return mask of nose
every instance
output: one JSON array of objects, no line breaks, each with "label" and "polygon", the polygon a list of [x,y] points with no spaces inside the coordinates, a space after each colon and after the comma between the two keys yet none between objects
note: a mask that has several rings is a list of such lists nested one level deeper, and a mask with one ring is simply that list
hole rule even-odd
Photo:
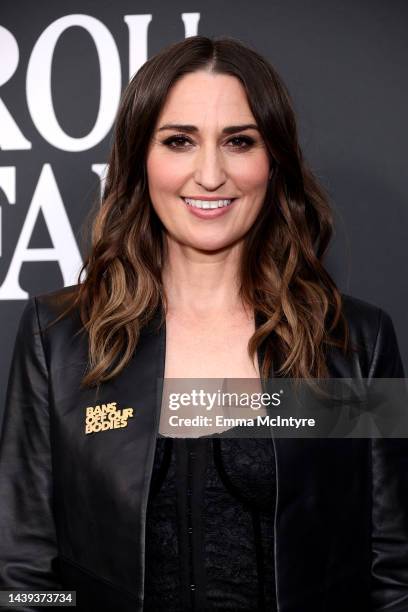
[{"label": "nose", "polygon": [[222,154],[215,145],[208,144],[207,146],[202,146],[197,156],[194,174],[194,178],[197,184],[209,191],[217,190],[220,186],[224,184],[227,178],[227,173],[224,164]]}]

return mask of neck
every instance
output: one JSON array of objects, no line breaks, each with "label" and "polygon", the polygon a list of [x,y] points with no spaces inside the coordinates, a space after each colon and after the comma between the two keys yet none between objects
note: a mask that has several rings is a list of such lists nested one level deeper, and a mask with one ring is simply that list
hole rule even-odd
[{"label": "neck", "polygon": [[203,318],[207,319],[221,314],[230,315],[245,311],[239,292],[239,263],[241,247],[240,243],[228,248],[217,251],[201,251],[168,239],[167,258],[162,274],[163,283],[168,305],[168,314],[182,314],[186,316]]}]

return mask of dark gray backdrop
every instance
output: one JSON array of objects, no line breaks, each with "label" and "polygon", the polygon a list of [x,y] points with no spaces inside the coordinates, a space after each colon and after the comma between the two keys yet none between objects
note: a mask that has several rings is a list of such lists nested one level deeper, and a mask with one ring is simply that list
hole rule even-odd
[{"label": "dark gray backdrop", "polygon": [[[92,131],[98,113],[101,81],[97,47],[88,31],[79,25],[68,27],[57,40],[51,59],[38,49],[41,34],[61,18],[96,19],[104,36],[113,39],[120,61],[121,89],[129,79],[129,51],[135,65],[142,60],[144,45],[148,57],[170,43],[194,34],[234,36],[252,45],[275,65],[290,90],[298,117],[302,144],[306,157],[331,196],[338,229],[326,263],[342,291],[384,307],[393,317],[405,365],[408,372],[407,308],[408,286],[406,278],[408,221],[406,163],[408,88],[408,4],[403,1],[364,0],[332,1],[279,0],[271,2],[224,1],[221,11],[219,2],[97,1],[73,2],[2,2],[0,9],[0,222],[0,406],[4,405],[4,395],[17,324],[26,299],[21,297],[21,290],[31,296],[70,284],[68,269],[71,261],[73,272],[82,248],[80,226],[99,190],[98,169],[106,162],[112,133],[110,128],[101,140],[83,151],[72,151],[49,141],[45,130],[36,128],[36,117],[44,111],[39,102],[43,94],[42,69],[32,65],[50,62],[52,102],[58,127],[71,138],[80,139]],[[110,79],[114,71],[105,61],[104,71]],[[23,251],[22,262],[15,258],[18,244]],[[106,101],[115,104],[114,87]],[[9,277],[13,256],[16,273]],[[129,24],[133,20],[132,45]]]}]

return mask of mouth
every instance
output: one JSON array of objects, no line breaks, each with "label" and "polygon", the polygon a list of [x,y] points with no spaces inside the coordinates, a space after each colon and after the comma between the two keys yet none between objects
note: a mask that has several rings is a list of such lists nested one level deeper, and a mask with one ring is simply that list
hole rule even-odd
[{"label": "mouth", "polygon": [[184,201],[189,207],[201,210],[209,210],[220,209],[228,207],[238,198],[231,198],[212,200],[204,200],[182,197]]}]

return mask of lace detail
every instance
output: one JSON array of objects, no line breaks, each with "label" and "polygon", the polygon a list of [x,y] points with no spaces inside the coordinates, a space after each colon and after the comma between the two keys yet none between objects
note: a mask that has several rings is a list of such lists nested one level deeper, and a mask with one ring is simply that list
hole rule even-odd
[{"label": "lace detail", "polygon": [[275,479],[273,445],[271,438],[225,438],[219,437],[195,439],[168,438],[158,435],[148,506],[146,525],[146,561],[144,610],[173,612],[181,610],[276,610],[273,544],[273,531],[275,496]]}]

